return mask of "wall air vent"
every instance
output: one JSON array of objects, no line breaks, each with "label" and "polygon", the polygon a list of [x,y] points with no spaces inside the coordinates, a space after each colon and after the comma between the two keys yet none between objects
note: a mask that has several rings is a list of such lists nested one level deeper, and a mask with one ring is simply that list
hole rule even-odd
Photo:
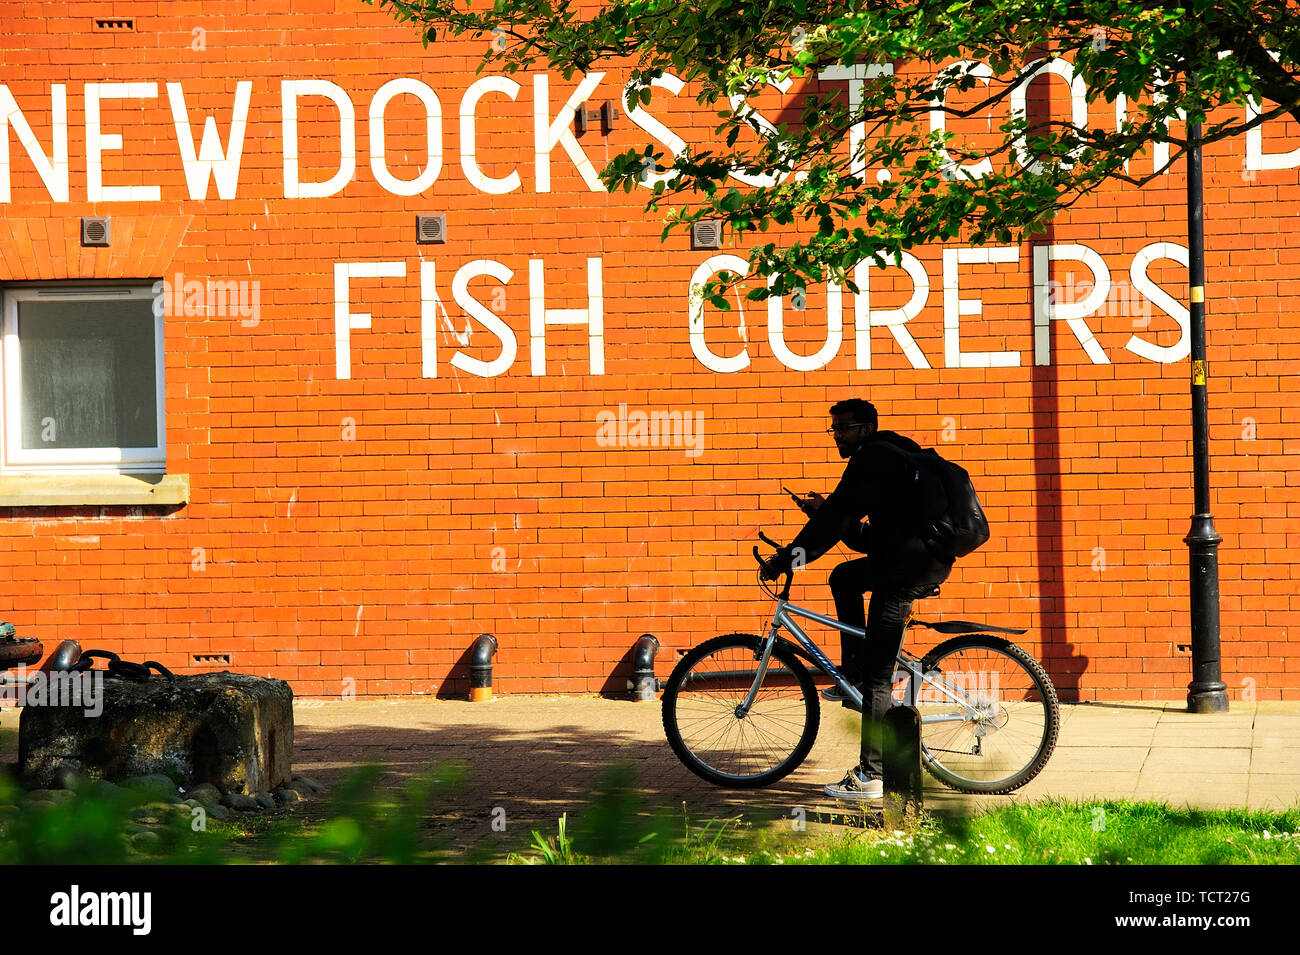
[{"label": "wall air vent", "polygon": [[126,18],[96,18],[93,22],[93,30],[96,32],[131,32],[135,30],[135,20]]},{"label": "wall air vent", "polygon": [[722,221],[713,219],[702,219],[691,223],[691,249],[722,249]]},{"label": "wall air vent", "polygon": [[191,666],[212,666],[217,665],[230,666],[232,661],[230,653],[211,653],[207,654],[192,654]]},{"label": "wall air vent", "polygon": [[417,215],[416,225],[417,229],[417,244],[446,243],[446,214],[438,214],[425,214]]},{"label": "wall air vent", "polygon": [[88,247],[108,247],[111,241],[110,232],[110,217],[82,217],[81,222],[81,245]]}]

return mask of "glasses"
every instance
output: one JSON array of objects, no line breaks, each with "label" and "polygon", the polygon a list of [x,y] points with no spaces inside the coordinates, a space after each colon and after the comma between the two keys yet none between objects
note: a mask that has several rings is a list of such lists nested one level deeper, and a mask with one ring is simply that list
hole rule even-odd
[{"label": "glasses", "polygon": [[865,423],[857,423],[853,424],[837,426],[836,425],[826,430],[825,434],[832,435],[839,433],[844,433],[853,429],[864,427]]}]

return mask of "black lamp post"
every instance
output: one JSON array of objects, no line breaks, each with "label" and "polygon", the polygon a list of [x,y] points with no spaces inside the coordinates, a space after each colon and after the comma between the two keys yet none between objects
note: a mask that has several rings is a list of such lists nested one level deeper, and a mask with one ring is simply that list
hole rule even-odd
[{"label": "black lamp post", "polygon": [[1210,511],[1208,433],[1208,410],[1205,329],[1204,258],[1201,135],[1200,123],[1188,126],[1188,218],[1192,379],[1191,383],[1195,512],[1189,533],[1184,539],[1190,550],[1190,600],[1192,635],[1192,680],[1188,687],[1188,711],[1196,713],[1227,712],[1228,706],[1226,687],[1221,678],[1219,587],[1217,548],[1222,539],[1216,532]]}]

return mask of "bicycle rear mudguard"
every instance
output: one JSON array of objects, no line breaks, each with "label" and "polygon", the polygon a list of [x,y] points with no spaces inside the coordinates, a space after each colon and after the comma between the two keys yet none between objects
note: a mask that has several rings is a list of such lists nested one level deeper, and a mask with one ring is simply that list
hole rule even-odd
[{"label": "bicycle rear mudguard", "polygon": [[922,626],[940,633],[951,634],[995,633],[1024,634],[1028,630],[963,621],[950,621],[928,622],[913,618],[908,626]]}]

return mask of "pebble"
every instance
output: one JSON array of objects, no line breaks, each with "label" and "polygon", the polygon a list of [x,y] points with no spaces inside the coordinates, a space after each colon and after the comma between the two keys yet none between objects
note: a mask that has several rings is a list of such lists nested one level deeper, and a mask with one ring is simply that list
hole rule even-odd
[{"label": "pebble", "polygon": [[72,790],[58,789],[39,789],[31,791],[27,795],[29,801],[51,803],[66,803],[76,798],[76,794]]},{"label": "pebble", "polygon": [[75,769],[69,766],[62,766],[55,772],[54,784],[53,788],[69,790],[76,789],[82,777],[80,773]]},{"label": "pebble", "polygon": [[129,789],[145,792],[149,795],[175,802],[180,801],[179,788],[171,779],[158,773],[144,776],[132,777],[122,781],[122,785]]},{"label": "pebble", "polygon": [[133,848],[139,848],[143,849],[152,848],[160,844],[161,840],[161,836],[158,832],[150,830],[142,830],[134,833],[130,838]]},{"label": "pebble", "polygon": [[292,778],[293,788],[300,792],[305,789],[312,794],[317,794],[321,792],[323,788],[320,784],[311,779],[301,776],[296,776]]},{"label": "pebble", "polygon": [[221,804],[227,807],[240,811],[247,811],[259,809],[259,803],[251,796],[240,793],[230,793],[222,797]]},{"label": "pebble", "polygon": [[116,797],[121,795],[127,791],[124,787],[108,780],[99,779],[94,783],[94,792],[98,795],[106,797]]},{"label": "pebble", "polygon": [[185,794],[187,798],[196,800],[206,807],[210,807],[220,804],[222,797],[221,791],[211,783],[203,783],[190,788]]}]

